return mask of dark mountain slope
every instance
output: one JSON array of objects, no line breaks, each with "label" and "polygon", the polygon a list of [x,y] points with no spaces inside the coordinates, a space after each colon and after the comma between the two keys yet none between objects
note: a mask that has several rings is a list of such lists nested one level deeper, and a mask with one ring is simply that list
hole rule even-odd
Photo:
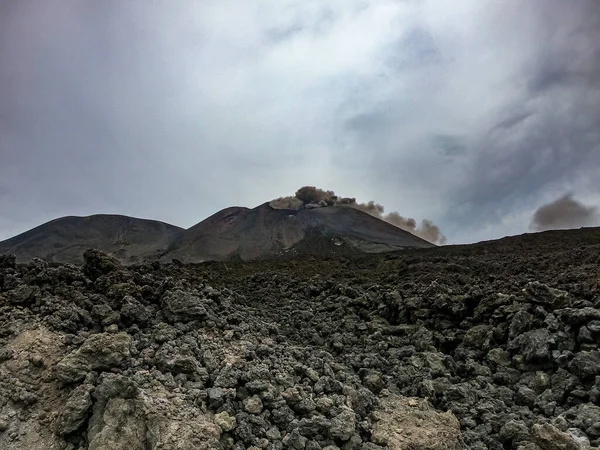
[{"label": "dark mountain slope", "polygon": [[427,248],[435,245],[359,210],[340,206],[294,210],[272,208],[267,202],[253,209],[235,207],[223,210],[185,231],[173,245],[170,251],[163,256],[163,260],[177,259],[186,262],[198,262],[208,260],[222,260],[236,257],[244,260],[277,257],[287,254],[305,254],[337,252],[342,253],[372,253],[407,248]]},{"label": "dark mountain slope", "polygon": [[68,216],[51,221],[0,243],[0,253],[15,254],[19,261],[26,261],[36,257],[50,261],[70,263],[83,263],[82,253],[89,248],[96,248],[112,255],[126,263],[132,263],[147,259],[155,259],[165,252],[172,243],[184,230],[178,227],[161,222],[118,215],[94,215],[85,217]]}]

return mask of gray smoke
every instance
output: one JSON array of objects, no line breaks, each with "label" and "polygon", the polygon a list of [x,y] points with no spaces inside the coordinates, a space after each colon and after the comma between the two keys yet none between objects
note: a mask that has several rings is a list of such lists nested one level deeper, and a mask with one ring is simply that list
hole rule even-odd
[{"label": "gray smoke", "polygon": [[281,197],[269,202],[273,208],[284,209],[299,209],[304,207],[309,208],[331,206],[340,206],[349,207],[360,210],[383,220],[424,239],[430,242],[442,245],[446,243],[446,238],[441,232],[438,226],[430,220],[424,218],[418,226],[415,219],[403,217],[397,212],[393,212],[386,214],[384,206],[373,201],[365,203],[358,203],[355,198],[349,197],[339,197],[332,191],[319,189],[314,186],[304,186],[298,190],[294,196]]},{"label": "gray smoke", "polygon": [[299,209],[303,206],[303,202],[294,196],[288,196],[284,197],[280,197],[273,200],[269,203],[271,207],[278,209],[290,209],[295,210]]},{"label": "gray smoke", "polygon": [[568,193],[563,196],[550,203],[540,206],[534,213],[530,226],[531,229],[538,231],[553,229],[576,228],[589,225],[593,225],[598,219],[598,212],[596,207],[585,205],[573,198],[573,194]]},{"label": "gray smoke", "polygon": [[328,205],[333,205],[337,201],[337,197],[333,191],[327,191],[319,189],[313,186],[304,186],[297,191],[295,195],[304,205],[313,204],[318,204],[322,202]]},{"label": "gray smoke", "polygon": [[441,232],[438,226],[428,219],[423,219],[418,227],[414,218],[405,218],[396,212],[392,212],[382,217],[382,218],[398,227],[410,232],[430,242],[442,245],[446,244],[446,237]]}]

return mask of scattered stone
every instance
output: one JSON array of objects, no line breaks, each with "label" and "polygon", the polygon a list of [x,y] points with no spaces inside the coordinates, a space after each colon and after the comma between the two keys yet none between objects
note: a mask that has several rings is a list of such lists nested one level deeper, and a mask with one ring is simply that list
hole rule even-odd
[{"label": "scattered stone", "polygon": [[600,375],[600,351],[583,351],[577,354],[572,360],[569,365],[569,370],[580,378],[584,379]]},{"label": "scattered stone", "polygon": [[207,315],[206,301],[195,295],[179,289],[178,290],[166,292],[162,299],[163,312],[168,320],[172,322],[182,322],[205,319]]},{"label": "scattered stone", "polygon": [[229,415],[225,410],[215,415],[215,423],[225,432],[231,431],[236,428],[237,424],[236,418]]},{"label": "scattered stone", "polygon": [[83,384],[76,388],[69,397],[64,407],[60,412],[58,417],[56,426],[58,434],[62,435],[66,435],[75,431],[83,424],[86,419],[87,414],[92,405],[91,393],[94,389],[94,386],[89,384]]},{"label": "scattered stone", "polygon": [[355,414],[351,409],[347,408],[343,408],[340,413],[331,420],[331,426],[329,432],[332,438],[339,441],[346,441],[352,437],[355,431]]},{"label": "scattered stone", "polygon": [[581,448],[579,444],[568,434],[562,432],[550,424],[537,424],[532,427],[534,442],[543,450],[580,450]]},{"label": "scattered stone", "polygon": [[[393,395],[381,401],[381,409],[374,413],[375,420],[371,439],[374,443],[391,449],[438,450],[463,450],[467,448],[462,439],[459,421],[450,413],[439,413],[434,410],[423,400],[405,398]],[[416,406],[413,401],[419,402]]]},{"label": "scattered stone", "polygon": [[263,405],[261,399],[257,396],[253,396],[247,398],[243,400],[244,410],[249,413],[257,415],[261,413],[263,409]]},{"label": "scattered stone", "polygon": [[56,377],[60,380],[66,383],[71,383],[83,380],[90,370],[107,370],[122,367],[128,364],[132,340],[131,336],[126,333],[111,334],[109,333],[103,333],[90,336],[79,349],[69,355],[57,364],[55,371]]}]

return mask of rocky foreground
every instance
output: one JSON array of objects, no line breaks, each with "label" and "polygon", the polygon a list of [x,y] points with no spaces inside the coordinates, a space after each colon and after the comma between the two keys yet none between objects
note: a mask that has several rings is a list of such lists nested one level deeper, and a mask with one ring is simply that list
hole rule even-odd
[{"label": "rocky foreground", "polygon": [[600,445],[600,233],[593,229],[560,234],[544,234],[484,244],[362,257],[276,261],[212,263],[192,265],[150,263],[128,268],[98,251],[86,251],[84,266],[49,264],[40,260],[18,265],[12,257],[0,257],[0,449],[349,449],[495,449],[550,450],[587,448]]}]

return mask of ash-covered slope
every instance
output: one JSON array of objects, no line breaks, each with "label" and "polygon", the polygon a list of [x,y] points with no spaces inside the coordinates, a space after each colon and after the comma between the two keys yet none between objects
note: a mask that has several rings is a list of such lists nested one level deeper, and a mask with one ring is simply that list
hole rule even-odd
[{"label": "ash-covered slope", "polygon": [[283,255],[313,254],[326,253],[330,254],[373,253],[408,248],[428,248],[434,245],[408,232],[359,210],[341,206],[332,206],[317,208],[303,208],[298,210],[273,208],[266,203],[252,209],[236,207],[223,210],[184,232],[162,259],[166,261],[176,259],[186,262],[199,262],[207,260],[221,260],[237,257],[246,260],[261,258],[279,257]]},{"label": "ash-covered slope", "polygon": [[28,261],[35,257],[50,261],[79,264],[83,262],[83,252],[89,248],[95,248],[112,255],[126,263],[132,263],[147,259],[157,259],[184,230],[178,227],[161,222],[118,215],[105,215],[99,214],[86,217],[69,216],[53,220],[0,243],[0,254],[14,254],[19,262]]}]

